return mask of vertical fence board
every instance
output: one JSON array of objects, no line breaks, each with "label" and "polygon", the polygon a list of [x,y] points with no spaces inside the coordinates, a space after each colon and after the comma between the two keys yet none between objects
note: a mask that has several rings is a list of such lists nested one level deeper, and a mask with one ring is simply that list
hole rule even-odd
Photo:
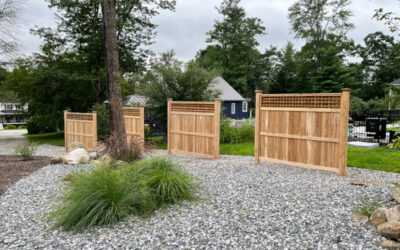
[{"label": "vertical fence board", "polygon": [[336,172],[343,176],[346,174],[347,142],[347,134],[350,90],[345,88],[342,93],[300,94],[293,94],[263,95],[260,91],[256,91],[256,110],[255,133],[255,164],[259,163],[259,159],[278,162],[317,169],[326,170]]},{"label": "vertical fence board", "polygon": [[181,102],[168,99],[168,105],[167,109],[168,113],[168,154],[175,152],[185,153],[210,158],[219,158],[220,122],[220,107],[221,103],[219,99],[217,99],[213,102]]}]

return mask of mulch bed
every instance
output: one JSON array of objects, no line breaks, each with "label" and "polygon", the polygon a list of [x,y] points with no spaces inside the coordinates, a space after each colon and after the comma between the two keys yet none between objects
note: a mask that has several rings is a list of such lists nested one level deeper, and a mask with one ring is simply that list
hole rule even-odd
[{"label": "mulch bed", "polygon": [[0,155],[0,195],[1,195],[16,182],[24,177],[29,175],[33,172],[49,164],[51,158],[47,157],[42,157],[36,156],[33,160],[27,161],[23,161],[20,157],[12,156]]}]

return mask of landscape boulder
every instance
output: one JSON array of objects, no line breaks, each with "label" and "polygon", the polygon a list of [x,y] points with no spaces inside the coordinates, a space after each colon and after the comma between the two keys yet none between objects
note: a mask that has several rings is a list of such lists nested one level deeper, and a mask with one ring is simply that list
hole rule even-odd
[{"label": "landscape boulder", "polygon": [[89,157],[88,153],[85,149],[81,148],[79,148],[72,151],[64,156],[64,162],[67,162],[65,163],[74,165],[78,164],[85,164],[89,162]]},{"label": "landscape boulder", "polygon": [[385,240],[381,243],[381,247],[392,250],[400,250],[400,243],[392,240]]},{"label": "landscape boulder", "polygon": [[398,187],[394,187],[396,188],[392,189],[392,195],[395,200],[399,203],[400,203],[400,188]]},{"label": "landscape boulder", "polygon": [[378,232],[381,236],[393,239],[400,239],[400,222],[398,221],[392,221],[394,222],[389,222],[383,223],[377,226]]},{"label": "landscape boulder", "polygon": [[90,160],[94,160],[98,158],[97,152],[90,152],[89,155]]},{"label": "landscape boulder", "polygon": [[387,222],[386,214],[387,210],[386,208],[378,208],[371,214],[370,219],[371,223],[373,223],[374,225],[378,225]]},{"label": "landscape boulder", "polygon": [[75,142],[77,141],[70,143],[68,147],[68,150],[71,152],[77,149],[86,149],[86,147],[80,142]]},{"label": "landscape boulder", "polygon": [[400,221],[400,205],[398,205],[393,207],[392,207],[386,210],[386,218],[388,222]]}]

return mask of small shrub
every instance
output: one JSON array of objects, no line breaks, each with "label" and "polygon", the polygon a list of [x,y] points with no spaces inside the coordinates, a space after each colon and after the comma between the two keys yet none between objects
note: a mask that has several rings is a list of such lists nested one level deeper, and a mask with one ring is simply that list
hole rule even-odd
[{"label": "small shrub", "polygon": [[254,124],[249,121],[233,122],[233,120],[229,119],[222,119],[220,125],[220,142],[223,143],[228,143],[230,144],[248,142],[253,142],[254,140],[255,131]]},{"label": "small shrub", "polygon": [[400,148],[400,122],[396,122],[391,124],[391,128],[387,129],[390,131],[394,131],[395,135],[395,139],[393,139],[392,143],[391,143],[387,146],[391,149],[394,149],[399,150]]},{"label": "small shrub", "polygon": [[370,217],[373,212],[378,208],[382,206],[380,204],[378,201],[374,200],[370,201],[371,200],[365,200],[357,206],[353,212],[354,214],[361,215],[365,216]]},{"label": "small shrub", "polygon": [[38,144],[33,142],[28,142],[21,145],[18,145],[16,149],[15,150],[15,155],[20,156],[24,159],[22,160],[32,160],[35,152],[37,148]]},{"label": "small shrub", "polygon": [[144,178],[149,188],[154,201],[158,206],[162,206],[165,204],[175,204],[182,200],[192,200],[195,198],[193,193],[197,186],[195,183],[195,178],[182,170],[180,166],[169,159],[164,157],[153,157],[148,160],[139,162],[131,166],[135,171],[140,171],[144,176]]},{"label": "small shrub", "polygon": [[25,125],[20,125],[19,124],[18,129],[26,129],[28,127]]},{"label": "small shrub", "polygon": [[154,132],[152,127],[150,125],[146,125],[145,128],[144,133],[145,131],[145,139],[147,140],[149,138],[153,137]]},{"label": "small shrub", "polygon": [[146,188],[142,181],[137,180],[131,181],[123,175],[121,171],[113,169],[109,167],[97,167],[92,172],[86,173],[76,174],[73,179],[66,187],[67,188],[62,198],[60,207],[59,205],[50,215],[58,220],[55,227],[60,227],[64,230],[69,231],[79,231],[86,228],[98,225],[111,225],[119,221],[130,214],[140,214],[142,209],[147,208],[147,193]]},{"label": "small shrub", "polygon": [[34,116],[27,120],[27,122],[26,127],[27,125],[28,134],[42,134],[46,133],[55,132],[57,131],[57,123],[53,117],[44,115],[40,115],[42,116]]},{"label": "small shrub", "polygon": [[127,162],[131,162],[139,159],[142,157],[142,153],[143,145],[138,140],[133,138],[128,142],[126,147],[125,141],[121,141],[126,139],[124,138],[121,140],[118,136],[111,135],[106,141],[106,152],[110,155],[113,160],[119,160]]},{"label": "small shrub", "polygon": [[9,130],[16,129],[18,128],[14,125],[13,125],[9,124],[11,125],[6,125],[4,129]]}]

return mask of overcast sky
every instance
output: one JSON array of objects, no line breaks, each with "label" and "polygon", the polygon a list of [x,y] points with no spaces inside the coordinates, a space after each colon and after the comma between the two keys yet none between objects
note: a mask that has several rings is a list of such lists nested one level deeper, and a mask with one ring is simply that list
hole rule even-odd
[{"label": "overcast sky", "polygon": [[[206,47],[206,32],[213,28],[214,20],[220,18],[215,8],[221,4],[222,0],[177,0],[177,4],[175,12],[167,11],[162,11],[159,16],[155,17],[154,21],[158,26],[157,30],[158,34],[154,44],[151,47],[154,51],[159,53],[174,49],[178,58],[185,61],[193,58],[198,50]],[[281,47],[291,40],[293,40],[293,36],[290,32],[287,15],[289,6],[293,4],[296,0],[242,0],[241,4],[245,9],[249,17],[257,17],[261,18],[268,34],[258,38],[261,50],[271,46]],[[349,33],[349,37],[353,38],[357,43],[361,43],[364,37],[368,34],[377,31],[382,31],[386,33],[391,34],[383,23],[371,19],[375,9],[382,7],[387,10],[393,11],[400,10],[400,1],[396,0],[354,0],[350,7],[354,14],[350,21],[355,24],[356,28]],[[22,53],[27,55],[39,51],[39,47],[41,43],[40,39],[30,34],[29,30],[35,26],[44,27],[42,26],[55,27],[55,19],[52,11],[47,7],[47,3],[43,0],[27,0],[24,12],[22,14],[22,23],[18,36],[20,40]],[[298,49],[303,43],[302,41],[293,41]]]}]

